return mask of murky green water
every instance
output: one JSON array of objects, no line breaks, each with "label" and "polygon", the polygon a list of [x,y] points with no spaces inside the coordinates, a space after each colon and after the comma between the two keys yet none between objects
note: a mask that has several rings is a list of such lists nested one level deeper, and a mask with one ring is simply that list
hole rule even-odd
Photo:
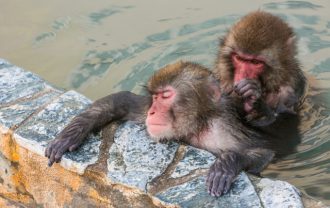
[{"label": "murky green water", "polygon": [[205,1],[181,0],[183,1],[125,0],[112,3],[106,0],[90,1],[86,0],[74,1],[55,0],[51,1],[36,0],[24,1],[14,0],[10,1],[0,0],[0,57],[7,59],[13,63],[35,72],[50,82],[68,89],[75,89],[93,99],[121,90],[130,90],[138,93],[142,91],[142,85],[154,71],[167,64],[180,59],[193,61],[212,67],[217,51],[218,40],[237,19],[248,12],[260,8],[281,16],[293,26],[299,37],[299,55],[303,68],[310,80],[310,90],[304,108],[301,129],[303,133],[302,143],[298,147],[298,152],[271,166],[265,171],[264,175],[287,180],[303,190],[307,194],[330,204],[330,62],[330,1],[284,1],[275,3],[271,1],[222,1],[217,0]]}]

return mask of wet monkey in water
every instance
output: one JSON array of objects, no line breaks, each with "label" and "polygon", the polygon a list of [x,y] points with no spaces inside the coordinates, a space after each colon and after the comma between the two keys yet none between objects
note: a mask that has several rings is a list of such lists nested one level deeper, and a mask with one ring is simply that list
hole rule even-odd
[{"label": "wet monkey in water", "polygon": [[[196,64],[181,62],[168,66],[155,73],[149,80],[147,88],[150,96],[141,96],[128,92],[121,92],[110,95],[95,102],[85,111],[72,120],[70,124],[47,146],[45,154],[49,159],[49,165],[59,162],[64,152],[75,150],[92,130],[98,129],[113,121],[123,121],[130,120],[145,123],[150,136],[157,141],[177,139],[196,147],[210,151],[218,158],[211,167],[207,179],[207,187],[211,195],[218,196],[228,191],[233,180],[242,169],[254,173],[259,173],[273,158],[279,144],[286,145],[281,138],[285,138],[259,127],[282,124],[281,117],[277,114],[295,114],[298,105],[304,93],[305,79],[295,58],[295,45],[294,34],[291,28],[279,18],[264,12],[258,11],[248,15],[234,25],[222,42],[216,68],[214,74],[208,70]],[[287,126],[289,130],[296,129],[296,123],[290,122],[294,127]],[[283,135],[289,136],[287,132],[283,130]],[[227,96],[235,93],[239,96]],[[220,78],[220,85],[217,78]]]},{"label": "wet monkey in water", "polygon": [[188,62],[179,62],[160,69],[150,78],[147,85],[148,96],[137,95],[129,92],[121,92],[113,94],[96,101],[82,113],[74,118],[68,126],[57,136],[55,140],[51,141],[46,149],[45,154],[49,159],[49,167],[55,162],[59,162],[63,154],[67,151],[73,151],[80,145],[91,131],[98,129],[113,121],[125,121],[130,120],[146,124],[147,131],[152,138],[157,141],[172,140],[179,140],[198,148],[204,149],[214,154],[217,158],[215,162],[210,168],[207,178],[207,189],[212,196],[219,196],[228,191],[232,182],[242,169],[254,173],[258,173],[265,168],[273,158],[274,152],[271,148],[271,137],[251,128],[249,124],[245,122],[241,115],[244,111],[243,103],[241,98],[228,96],[221,94],[219,82],[211,71],[199,65]]},{"label": "wet monkey in water", "polygon": [[261,11],[255,11],[240,19],[229,31],[222,40],[219,47],[219,52],[214,72],[220,80],[221,90],[228,93],[233,92],[232,95],[237,96],[241,96],[244,100],[244,108],[248,119],[257,126],[268,126],[278,119],[279,115],[289,114],[295,115],[299,106],[303,99],[306,87],[306,79],[300,68],[296,55],[296,44],[294,31],[280,18],[269,13]]}]

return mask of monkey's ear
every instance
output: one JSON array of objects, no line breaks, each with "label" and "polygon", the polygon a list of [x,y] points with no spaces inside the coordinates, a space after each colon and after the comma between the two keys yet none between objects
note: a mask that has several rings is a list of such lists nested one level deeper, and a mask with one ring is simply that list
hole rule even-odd
[{"label": "monkey's ear", "polygon": [[221,85],[217,82],[218,81],[212,80],[208,86],[210,93],[211,91],[212,101],[214,102],[218,102],[221,96],[221,91],[219,86]]},{"label": "monkey's ear", "polygon": [[147,85],[141,85],[139,86],[143,89],[142,90],[143,95],[152,95],[151,89],[150,91]]},{"label": "monkey's ear", "polygon": [[294,35],[293,35],[289,37],[286,42],[287,48],[288,48],[290,53],[293,54],[297,53],[296,52],[296,43],[297,37]]},{"label": "monkey's ear", "polygon": [[291,47],[294,45],[295,45],[297,38],[294,34],[293,36],[290,36],[287,41],[286,44]]}]

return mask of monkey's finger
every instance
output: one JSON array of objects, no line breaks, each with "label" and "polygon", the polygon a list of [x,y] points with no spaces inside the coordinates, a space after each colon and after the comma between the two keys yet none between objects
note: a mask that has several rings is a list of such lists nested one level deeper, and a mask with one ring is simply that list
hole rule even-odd
[{"label": "monkey's finger", "polygon": [[60,162],[61,159],[63,155],[70,147],[70,142],[71,144],[70,140],[66,140],[59,142],[56,149],[57,149],[57,151],[55,155],[55,162],[58,162],[56,163]]},{"label": "monkey's finger", "polygon": [[52,150],[52,146],[53,145],[49,144],[46,149],[45,151],[45,155],[48,159]]},{"label": "monkey's finger", "polygon": [[50,158],[50,157],[52,153],[55,149],[57,141],[56,139],[52,141],[51,141],[46,148],[45,152],[45,156],[49,158]]},{"label": "monkey's finger", "polygon": [[52,166],[52,165],[55,161],[55,153],[56,152],[52,151],[49,157],[49,161],[48,165],[49,167]]},{"label": "monkey's finger", "polygon": [[51,141],[48,145],[45,151],[46,156],[47,156],[49,159],[51,154],[54,150],[54,146],[55,147],[57,142],[56,141],[58,140],[54,139],[56,140]]},{"label": "monkey's finger", "polygon": [[246,85],[248,82],[248,80],[246,79],[244,79],[242,80],[237,83],[235,83],[234,87],[235,89],[239,89]]},{"label": "monkey's finger", "polygon": [[212,179],[213,179],[215,172],[214,168],[215,170],[215,163],[212,165],[211,166],[207,175],[207,182],[208,182]]},{"label": "monkey's finger", "polygon": [[221,196],[223,194],[224,188],[226,181],[226,179],[227,177],[223,175],[221,178],[221,179],[217,185],[216,194],[217,197]]},{"label": "monkey's finger", "polygon": [[69,148],[70,153],[71,152],[78,148],[80,144],[73,144],[75,145],[71,145]]},{"label": "monkey's finger", "polygon": [[211,193],[212,196],[217,196],[216,193],[217,195],[217,191],[218,185],[220,181],[221,177],[222,174],[220,173],[216,173],[212,184]]},{"label": "monkey's finger", "polygon": [[[237,89],[236,92],[236,93],[244,98],[246,98],[252,95],[253,95],[257,98],[259,98],[261,94],[261,92],[256,88],[248,86],[245,87],[241,89]],[[250,95],[247,95],[248,94]]]},{"label": "monkey's finger", "polygon": [[59,163],[64,153],[64,152],[65,151],[62,150],[58,151],[55,155],[55,162],[58,163]]},{"label": "monkey's finger", "polygon": [[207,181],[206,182],[208,193],[211,194],[212,186],[215,173],[214,171],[210,171],[207,177]]},{"label": "monkey's finger", "polygon": [[49,160],[48,163],[48,167],[51,167],[53,165],[54,161]]},{"label": "monkey's finger", "polygon": [[234,177],[235,176],[229,176],[228,179],[227,179],[225,184],[224,185],[224,192],[222,193],[228,193],[229,190],[233,181]]},{"label": "monkey's finger", "polygon": [[239,89],[240,93],[244,94],[246,92],[250,90],[252,90],[256,92],[257,93],[259,93],[260,89],[256,86],[254,85],[248,84]]},{"label": "monkey's finger", "polygon": [[56,142],[52,144],[52,151],[51,151],[49,159],[51,163],[54,163],[56,161],[56,157],[55,157],[58,152],[61,148],[61,146],[62,142],[58,141],[56,141]]},{"label": "monkey's finger", "polygon": [[255,100],[260,97],[260,94],[257,92],[251,89],[249,90],[242,95],[244,98],[250,98]]},{"label": "monkey's finger", "polygon": [[240,89],[249,84],[249,85],[253,85],[257,86],[257,84],[254,80],[248,79],[244,79],[242,80],[237,83],[236,83],[234,87]]}]

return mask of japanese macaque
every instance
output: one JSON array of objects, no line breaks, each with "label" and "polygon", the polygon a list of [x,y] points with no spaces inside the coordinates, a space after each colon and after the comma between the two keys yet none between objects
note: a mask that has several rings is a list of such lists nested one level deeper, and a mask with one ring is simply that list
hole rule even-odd
[{"label": "japanese macaque", "polygon": [[278,115],[289,114],[296,114],[305,92],[306,84],[306,80],[304,75],[299,66],[296,56],[296,46],[295,35],[292,29],[280,18],[271,14],[261,11],[257,11],[251,13],[244,17],[235,24],[221,42],[218,56],[214,72],[220,80],[221,89],[223,92],[230,93],[235,96],[241,96],[244,100],[244,108],[247,119],[257,126],[266,126],[271,124],[276,121]]},{"label": "japanese macaque", "polygon": [[179,62],[160,69],[149,79],[147,86],[148,96],[142,96],[127,92],[121,92],[113,94],[96,101],[85,111],[73,119],[69,125],[57,136],[55,140],[51,141],[46,149],[45,154],[49,159],[49,167],[55,162],[59,162],[63,154],[67,151],[73,151],[81,144],[89,133],[113,121],[125,121],[129,120],[144,123],[151,138],[157,141],[178,140],[213,153],[217,158],[215,162],[210,168],[207,178],[207,189],[212,196],[220,196],[228,191],[233,181],[240,171],[244,170],[254,173],[258,173],[265,168],[273,158],[274,154],[271,137],[251,127],[242,117],[244,110],[242,99],[221,94],[219,82],[211,71],[199,65],[187,62]]}]

